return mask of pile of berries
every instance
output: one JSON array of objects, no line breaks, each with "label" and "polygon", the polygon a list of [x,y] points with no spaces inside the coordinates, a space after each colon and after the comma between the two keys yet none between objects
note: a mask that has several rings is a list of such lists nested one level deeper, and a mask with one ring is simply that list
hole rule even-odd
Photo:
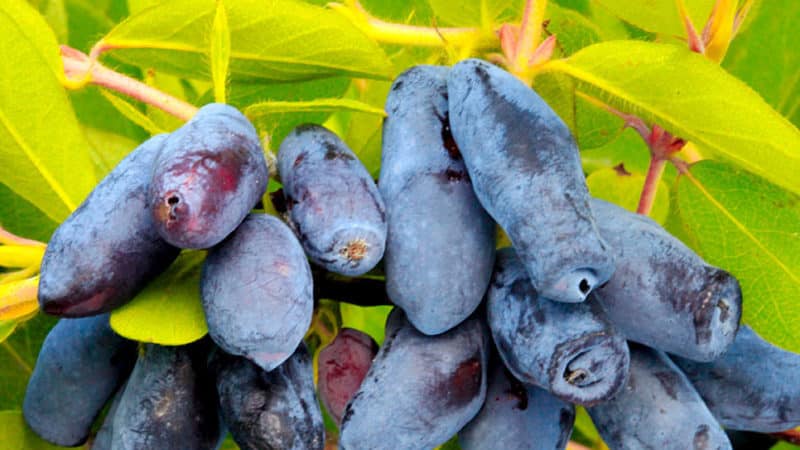
[{"label": "pile of berries", "polygon": [[[112,402],[93,449],[216,449],[227,430],[242,449],[323,449],[326,437],[318,397],[338,425],[341,449],[430,449],[457,435],[462,449],[564,449],[573,428],[576,404],[586,407],[603,439],[613,449],[731,449],[725,429],[776,432],[800,425],[800,356],[778,349],[740,325],[742,299],[738,281],[726,271],[709,265],[654,221],[589,196],[576,144],[567,127],[536,93],[508,73],[480,60],[466,60],[452,67],[417,66],[397,77],[387,98],[380,177],[377,185],[352,151],[334,134],[319,125],[298,126],[282,143],[276,161],[283,189],[274,196],[283,218],[252,212],[265,193],[270,173],[255,129],[235,108],[209,104],[179,130],[147,140],[116,167],[52,236],[43,261],[38,297],[43,311],[63,317],[47,337],[27,389],[23,411],[29,426],[47,441],[68,446],[84,443],[103,407]],[[200,287],[210,337],[185,346],[141,345],[116,335],[109,325],[108,312],[130,300],[176,258],[181,249],[208,249]],[[315,278],[322,272],[357,278],[373,270],[385,273],[385,294],[396,307],[387,319],[384,343],[379,347],[366,333],[346,328],[319,353],[317,386],[304,340],[315,306]],[[496,250],[496,226],[503,229],[514,246]]]}]

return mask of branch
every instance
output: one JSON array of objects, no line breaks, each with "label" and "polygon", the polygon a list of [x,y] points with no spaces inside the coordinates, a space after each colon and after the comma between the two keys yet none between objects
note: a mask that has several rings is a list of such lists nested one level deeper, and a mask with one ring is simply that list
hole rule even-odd
[{"label": "branch", "polygon": [[385,281],[367,278],[346,278],[315,268],[312,270],[314,283],[314,297],[348,303],[364,307],[392,305],[393,304],[388,297],[385,290]]},{"label": "branch", "polygon": [[86,84],[95,84],[126,95],[145,103],[156,107],[180,119],[187,121],[197,112],[198,108],[184,101],[169,95],[140,81],[117,72],[104,66],[78,50],[62,44],[61,53],[66,79],[66,86],[73,89],[81,87]]}]

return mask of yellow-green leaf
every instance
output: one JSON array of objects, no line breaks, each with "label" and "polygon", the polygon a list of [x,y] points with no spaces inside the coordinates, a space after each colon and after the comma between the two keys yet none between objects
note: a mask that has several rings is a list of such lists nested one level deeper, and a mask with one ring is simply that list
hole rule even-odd
[{"label": "yellow-green leaf", "polygon": [[152,282],[131,302],[113,311],[110,318],[110,324],[117,333],[130,339],[164,345],[181,345],[196,341],[208,332],[200,297],[200,275],[205,252],[191,251],[182,253],[169,269]]},{"label": "yellow-green leaf", "polygon": [[216,103],[226,103],[226,86],[230,57],[230,31],[227,19],[224,0],[217,0],[216,10],[210,36],[210,47],[209,54],[211,65],[212,80],[214,88],[214,95]]},{"label": "yellow-green leaf", "polygon": [[[29,428],[25,422],[21,411],[15,410],[8,410],[4,411],[0,411],[0,436],[2,436],[3,448],[9,450],[57,450],[66,448],[53,445],[41,439]],[[83,448],[79,446],[70,448]]]},{"label": "yellow-green leaf", "polygon": [[[230,74],[233,80],[247,80],[292,81],[339,75],[387,78],[390,66],[382,49],[359,29],[340,14],[318,6],[291,0],[227,0],[225,4],[230,33]],[[211,79],[206,58],[208,54],[208,32],[211,28],[216,9],[216,0],[176,0],[145,9],[124,21],[105,36],[98,45],[123,61],[146,67],[157,67],[163,71],[188,78]]]},{"label": "yellow-green leaf", "polygon": [[58,50],[51,30],[35,10],[22,0],[4,0],[0,5],[0,30],[4,31],[0,44],[0,156],[0,181],[22,197],[36,206],[53,219],[60,222],[80,203],[96,183],[94,168],[90,155],[90,147],[81,131],[70,104],[55,72],[61,68]]},{"label": "yellow-green leaf", "polygon": [[153,135],[161,133],[165,131],[151,120],[148,116],[143,113],[126,100],[104,89],[103,88],[100,92],[121,114]]},{"label": "yellow-green leaf", "polygon": [[460,26],[482,26],[486,28],[490,28],[499,22],[508,19],[514,15],[514,7],[520,7],[520,11],[516,15],[521,12],[521,4],[507,0],[471,0],[455,2],[451,0],[428,0],[429,3],[436,17],[442,24]]},{"label": "yellow-green leaf", "polygon": [[551,62],[548,69],[566,74],[577,81],[577,89],[625,112],[637,115],[649,122],[658,124],[673,134],[689,140],[701,148],[759,175],[796,193],[800,192],[800,131],[767,104],[758,94],[705,57],[678,46],[636,41],[615,41],[592,45],[565,59]]},{"label": "yellow-green leaf", "polygon": [[793,0],[770,0],[766,1],[756,1],[752,10],[746,20],[746,28],[733,41],[722,66],[752,87],[763,96],[765,100],[784,116],[791,119],[800,109],[800,54],[796,47],[797,24],[800,19],[800,2]]},{"label": "yellow-green leaf", "polygon": [[793,352],[800,352],[800,329],[797,325],[800,315],[797,302],[800,297],[800,197],[788,192],[753,175],[721,163],[706,161],[692,166],[689,175],[681,176],[677,184],[677,211],[698,253],[708,262],[731,272],[740,282],[744,298],[743,321],[749,324],[763,337],[773,343]]},{"label": "yellow-green leaf", "polygon": [[377,343],[382,344],[384,337],[384,331],[386,319],[393,308],[388,306],[363,307],[343,302],[340,305],[340,311],[342,319],[342,327],[345,327],[357,329],[370,335]]},{"label": "yellow-green leaf", "polygon": [[[593,0],[621,19],[647,31],[662,33],[675,36],[686,36],[685,29],[676,5],[676,0],[649,0],[645,3],[641,2],[633,3],[629,0]],[[704,25],[712,10],[715,0],[683,0],[686,6],[690,16],[697,30],[702,30]]]},{"label": "yellow-green leaf", "polygon": [[384,110],[356,100],[344,98],[322,98],[308,101],[267,101],[254,104],[245,108],[245,115],[252,120],[259,120],[264,116],[287,113],[316,112],[330,112],[341,111],[360,112],[383,116],[387,115]]}]

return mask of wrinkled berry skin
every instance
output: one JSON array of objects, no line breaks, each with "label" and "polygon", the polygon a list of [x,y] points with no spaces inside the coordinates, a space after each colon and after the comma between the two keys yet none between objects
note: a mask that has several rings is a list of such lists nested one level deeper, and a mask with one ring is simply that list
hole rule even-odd
[{"label": "wrinkled berry skin", "polygon": [[369,369],[378,350],[378,345],[370,336],[358,330],[343,327],[332,342],[320,351],[318,363],[318,387],[321,400],[325,407],[336,423],[340,424],[346,405],[358,390]]},{"label": "wrinkled berry skin", "polygon": [[540,388],[524,385],[507,371],[500,360],[493,362],[490,370],[486,400],[479,414],[458,433],[459,444],[463,450],[484,450],[493,448],[507,450],[563,450],[566,446],[573,428],[575,417],[575,409],[573,405],[562,401]]},{"label": "wrinkled berry skin", "polygon": [[528,271],[535,289],[548,299],[565,302],[581,302],[596,287],[608,280],[614,271],[613,253],[597,231],[589,204],[589,196],[576,144],[568,128],[555,113],[534,91],[510,74],[493,65],[473,58],[456,64],[451,70],[447,80],[451,130],[462,155],[478,198],[483,206],[508,235]]},{"label": "wrinkled berry skin", "polygon": [[234,230],[260,200],[266,189],[268,178],[268,169],[256,130],[236,108],[220,104],[210,104],[201,108],[191,120],[169,135],[155,163],[150,190],[150,208],[158,233],[168,242],[180,248],[203,249],[216,245]]},{"label": "wrinkled berry skin", "polygon": [[47,247],[42,263],[38,294],[38,300],[42,310],[49,314],[65,317],[81,317],[107,312],[129,301],[152,279],[168,267],[180,251],[166,242],[155,232],[155,226],[147,208],[147,196],[150,174],[156,157],[167,136],[163,134],[152,137],[130,153],[92,192],[84,201],[55,231]]},{"label": "wrinkled berry skin", "polygon": [[387,321],[386,338],[359,390],[347,406],[342,421],[339,446],[343,450],[366,449],[391,449],[404,450],[433,448],[447,441],[475,416],[483,404],[486,392],[486,367],[489,349],[488,333],[480,319],[471,318],[446,333],[435,336],[427,336],[416,330],[407,320],[401,310],[395,309]]},{"label": "wrinkled berry skin", "polygon": [[387,228],[384,203],[371,176],[352,151],[333,133],[321,126],[308,124],[297,127],[282,142],[277,158],[277,163],[283,186],[287,209],[292,223],[306,252],[312,260],[327,270],[348,276],[362,275],[372,269],[382,257],[385,247]]},{"label": "wrinkled berry skin", "polygon": [[41,349],[32,375],[28,383],[23,405],[23,415],[30,428],[44,439],[56,445],[70,447],[83,444],[89,436],[92,424],[104,406],[130,373],[136,360],[136,343],[120,337],[110,328],[108,314],[85,318],[60,320],[48,334]]},{"label": "wrinkled berry skin", "polygon": [[696,362],[672,355],[673,360],[685,373],[716,418],[727,428],[769,433],[787,430],[800,425],[800,355],[783,350],[762,339],[749,326],[742,326],[731,347],[715,361],[707,363]]},{"label": "wrinkled berry skin", "polygon": [[382,160],[379,187],[387,207],[389,229],[384,263],[387,293],[391,301],[403,309],[411,323],[421,332],[432,335],[447,331],[468,317],[480,304],[492,273],[495,243],[495,224],[478,201],[460,154],[449,130],[446,79],[448,68],[433,66],[417,66],[406,71],[395,80],[386,102],[387,115],[383,125]]},{"label": "wrinkled berry skin", "polygon": [[206,340],[184,346],[163,346],[145,343],[118,405],[112,426],[112,449],[120,450],[216,449],[225,430],[219,419],[218,403],[212,377],[208,372],[206,365],[209,346]]},{"label": "wrinkled berry skin", "polygon": [[586,302],[578,304],[551,301],[538,294],[532,286],[525,268],[511,247],[498,250],[494,274],[487,295],[487,310],[488,322],[500,355],[511,372],[523,382],[544,388],[563,400],[574,404],[590,405],[607,400],[612,397],[624,386],[628,371],[629,354],[626,342],[606,318],[593,296]]},{"label": "wrinkled berry skin", "polygon": [[204,265],[201,280],[201,296],[210,336],[226,352],[248,358],[267,371],[276,368],[294,353],[310,324],[313,310],[313,290],[311,270],[303,250],[292,231],[280,220],[272,216],[261,214],[252,214],[221,244],[210,250]]},{"label": "wrinkled berry skin", "polygon": [[322,450],[324,446],[324,425],[321,412],[318,405],[314,388],[312,361],[304,345],[300,345],[291,357],[273,371],[266,372],[245,358],[216,352],[211,364],[216,374],[216,384],[222,416],[238,446],[243,450]]},{"label": "wrinkled berry skin", "polygon": [[720,450],[732,448],[727,436],[683,373],[662,352],[635,344],[631,344],[631,360],[629,380],[625,388],[612,400],[587,409],[604,442],[612,449],[641,450],[659,449],[668,450]]},{"label": "wrinkled berry skin", "polygon": [[698,361],[710,361],[720,356],[733,342],[740,320],[742,308],[741,291],[737,280],[727,272],[708,265],[695,253],[649,218],[632,213],[605,201],[593,199],[591,204],[601,233],[618,253],[616,271],[609,282],[597,290],[597,297],[610,319],[628,339],[665,351]]}]

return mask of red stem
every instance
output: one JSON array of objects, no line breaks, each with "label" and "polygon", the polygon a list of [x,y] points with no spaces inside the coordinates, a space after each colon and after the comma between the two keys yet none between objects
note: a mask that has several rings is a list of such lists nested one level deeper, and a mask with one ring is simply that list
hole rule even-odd
[{"label": "red stem", "polygon": [[156,107],[180,119],[187,121],[193,117],[198,108],[184,101],[169,95],[157,89],[147,85],[135,79],[121,74],[104,66],[98,62],[91,59],[85,54],[73,48],[62,45],[61,51],[65,74],[68,80],[78,80],[85,79],[89,82],[129,96],[145,103]]},{"label": "red stem", "polygon": [[639,203],[637,209],[637,213],[644,215],[649,215],[652,209],[656,196],[658,188],[658,184],[664,171],[666,161],[654,154],[651,158],[650,163],[643,188],[640,197]]}]

